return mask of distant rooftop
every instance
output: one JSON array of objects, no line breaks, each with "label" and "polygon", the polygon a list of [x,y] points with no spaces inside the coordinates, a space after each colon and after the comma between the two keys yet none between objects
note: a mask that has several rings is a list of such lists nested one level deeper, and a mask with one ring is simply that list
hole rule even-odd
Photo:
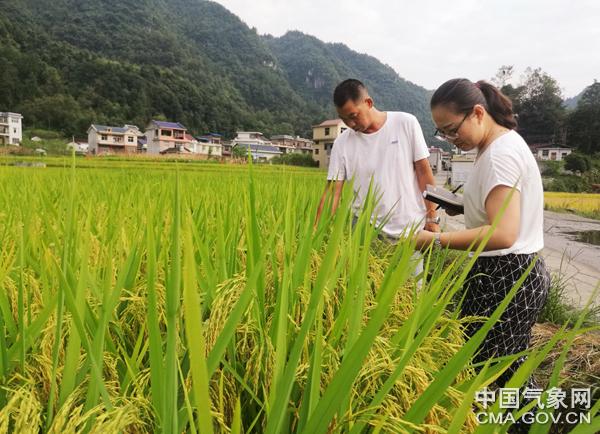
[{"label": "distant rooftop", "polygon": [[164,121],[152,120],[152,122],[161,128],[180,129],[186,130],[187,129],[185,126],[178,122],[168,122]]},{"label": "distant rooftop", "polygon": [[533,150],[546,149],[563,149],[567,150],[568,149],[573,149],[569,147],[561,145],[545,143],[535,143],[537,144],[533,144],[529,145],[529,148]]},{"label": "distant rooftop", "polygon": [[331,120],[326,120],[323,122],[317,125],[314,125],[313,128],[316,127],[336,126],[337,126],[344,123],[343,122],[341,119],[329,119]]},{"label": "distant rooftop", "polygon": [[281,152],[278,147],[274,146],[267,145],[249,144],[240,143],[236,146],[238,146],[244,149],[248,149],[249,146],[251,150],[252,151],[257,152],[265,152],[276,153],[280,154]]},{"label": "distant rooftop", "polygon": [[96,124],[92,124],[92,127],[96,129],[99,132],[109,132],[118,133],[122,134],[128,131],[131,128],[123,127],[117,127],[104,125]]}]

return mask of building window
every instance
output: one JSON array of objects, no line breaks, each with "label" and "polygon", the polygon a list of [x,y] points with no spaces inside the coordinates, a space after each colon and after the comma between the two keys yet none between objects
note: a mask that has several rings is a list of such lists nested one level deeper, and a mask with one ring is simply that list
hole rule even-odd
[{"label": "building window", "polygon": [[547,150],[542,150],[542,156],[547,157],[549,155],[549,151]]},{"label": "building window", "polygon": [[13,144],[19,144],[19,139],[15,138],[13,138],[12,141]]},{"label": "building window", "polygon": [[315,149],[314,152],[315,155],[318,155],[319,153],[319,149]]},{"label": "building window", "polygon": [[101,140],[106,141],[107,139],[107,135],[101,135]]},{"label": "building window", "polygon": [[17,129],[15,128],[14,127],[13,131],[16,135],[17,132]]},{"label": "building window", "polygon": [[128,142],[131,143],[135,142],[134,141],[134,138],[131,136],[128,137]]},{"label": "building window", "polygon": [[122,138],[120,137],[114,137],[113,140],[115,143],[120,143],[122,140]]},{"label": "building window", "polygon": [[331,128],[327,127],[325,129],[325,136],[329,136],[330,134],[330,129]]},{"label": "building window", "polygon": [[166,136],[171,137],[172,135],[172,131],[170,130],[160,130],[160,135],[162,136]]}]

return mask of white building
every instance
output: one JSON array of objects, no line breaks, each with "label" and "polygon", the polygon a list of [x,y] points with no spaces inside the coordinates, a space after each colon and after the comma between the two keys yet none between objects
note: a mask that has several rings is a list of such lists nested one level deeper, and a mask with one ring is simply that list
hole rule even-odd
[{"label": "white building", "polygon": [[274,157],[282,154],[278,147],[274,146],[271,141],[266,138],[261,132],[237,132],[237,136],[231,141],[232,148],[237,148],[241,149],[246,153],[248,152],[248,148],[250,148],[250,152],[254,160],[261,161],[268,161]]},{"label": "white building", "polygon": [[284,154],[278,149],[280,148],[270,145],[265,145],[253,144],[239,143],[234,146],[243,150],[244,155],[247,155],[249,149],[253,160],[259,162],[265,162],[270,160],[275,157]]},{"label": "white building", "polygon": [[572,148],[567,147],[558,145],[540,144],[533,144],[535,145],[530,145],[530,149],[537,161],[561,161],[567,156],[572,153]]},{"label": "white building", "polygon": [[20,113],[4,112],[0,112],[0,145],[19,145],[22,141],[22,121],[23,117]]},{"label": "white building", "polygon": [[147,144],[147,153],[156,155],[166,153],[193,153],[193,140],[188,139],[192,136],[187,133],[187,128],[179,122],[171,122],[152,120],[148,125],[145,132]]},{"label": "white building", "polygon": [[272,143],[260,132],[247,132],[241,131],[237,132],[237,136],[231,141],[232,148],[239,144],[252,145],[263,145],[272,146]]},{"label": "white building", "polygon": [[87,154],[89,150],[89,144],[85,142],[80,142],[72,140],[71,142],[67,143],[66,148],[69,152],[74,150],[76,154]]},{"label": "white building", "polygon": [[95,155],[106,154],[129,153],[133,153],[137,152],[138,137],[142,135],[138,127],[134,125],[125,125],[122,127],[115,127],[96,124],[92,124],[88,129],[88,136],[89,152]]},{"label": "white building", "polygon": [[197,143],[194,152],[200,154],[205,155],[208,157],[221,157],[223,154],[222,136],[213,132],[208,134],[197,137]]},{"label": "white building", "polygon": [[312,156],[313,150],[313,146],[314,144],[312,140],[300,137],[301,136],[281,135],[276,135],[271,137],[271,141],[274,146],[278,147],[281,152],[285,154],[288,153],[311,154]]},{"label": "white building", "polygon": [[443,155],[443,150],[439,148],[435,147],[430,147],[429,150],[430,155],[428,158],[431,167],[433,172],[435,173],[438,171],[443,169],[442,165]]}]

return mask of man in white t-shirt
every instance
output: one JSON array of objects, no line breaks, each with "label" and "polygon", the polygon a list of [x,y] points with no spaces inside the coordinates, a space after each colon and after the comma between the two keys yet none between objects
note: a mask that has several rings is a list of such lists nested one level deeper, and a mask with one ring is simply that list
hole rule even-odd
[{"label": "man in white t-shirt", "polygon": [[334,182],[333,191],[332,213],[337,209],[345,181],[353,180],[355,199],[352,205],[356,216],[363,205],[372,179],[376,196],[378,200],[373,215],[378,224],[385,221],[382,231],[386,238],[394,240],[413,227],[439,233],[439,220],[434,203],[424,200],[422,194],[427,184],[435,185],[435,180],[428,160],[429,152],[420,126],[415,116],[402,112],[384,112],[377,110],[365,86],[359,80],[349,79],[339,84],[334,91],[334,103],[340,117],[349,128],[336,139],[332,149],[327,179],[328,185],[321,199],[317,215],[317,222],[322,212],[330,184]]}]

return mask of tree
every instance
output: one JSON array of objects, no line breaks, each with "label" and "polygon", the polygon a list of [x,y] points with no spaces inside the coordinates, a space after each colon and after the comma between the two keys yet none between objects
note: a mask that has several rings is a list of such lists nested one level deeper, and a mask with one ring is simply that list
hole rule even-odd
[{"label": "tree", "polygon": [[491,82],[505,95],[510,99],[513,105],[513,112],[517,115],[519,107],[520,96],[525,88],[521,85],[515,87],[509,82],[512,80],[514,72],[514,65],[502,65],[491,79]]},{"label": "tree", "polygon": [[72,96],[68,95],[59,94],[55,95],[42,97],[30,100],[17,107],[17,110],[22,113],[30,126],[52,130],[57,130],[62,132],[67,135],[76,134],[86,130],[89,125],[93,122],[94,118],[93,112],[82,108],[77,101]]},{"label": "tree", "polygon": [[232,148],[232,156],[238,158],[243,158],[247,157],[247,149],[244,148],[238,145],[237,145]]},{"label": "tree", "polygon": [[567,139],[569,146],[575,147],[580,151],[586,153],[592,153],[600,151],[600,82],[594,80],[594,83],[585,89],[575,109],[568,118],[568,126]]},{"label": "tree", "polygon": [[560,162],[558,161],[548,160],[543,162],[541,169],[543,175],[549,177],[555,177],[559,175],[560,173]]},{"label": "tree", "polygon": [[514,65],[504,65],[499,68],[496,74],[491,80],[493,84],[497,87],[501,89],[508,85],[513,76],[514,70]]},{"label": "tree", "polygon": [[569,170],[573,172],[578,172],[583,173],[588,171],[591,169],[592,165],[590,158],[584,155],[577,153],[570,153],[565,159],[565,169]]},{"label": "tree", "polygon": [[557,81],[539,68],[535,69],[527,68],[523,77],[521,86],[517,88],[512,99],[516,100],[515,109],[519,125],[519,131],[528,143],[564,143],[564,122],[566,115],[566,110],[563,104],[562,92]]}]

